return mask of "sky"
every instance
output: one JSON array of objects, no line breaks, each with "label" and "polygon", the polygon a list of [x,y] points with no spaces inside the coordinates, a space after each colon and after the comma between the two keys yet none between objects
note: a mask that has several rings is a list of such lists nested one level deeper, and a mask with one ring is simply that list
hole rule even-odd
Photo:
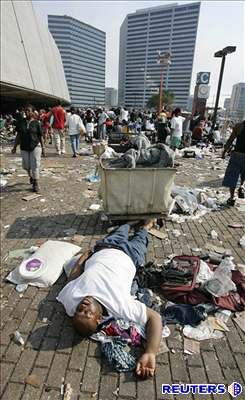
[{"label": "sky", "polygon": [[[217,51],[227,46],[232,45],[237,47],[236,52],[227,56],[221,92],[221,96],[220,101],[222,106],[225,98],[230,96],[233,84],[240,82],[245,82],[245,2],[241,1],[217,1],[207,0],[201,2],[201,6],[198,26],[196,46],[192,76],[191,93],[193,93],[196,79],[197,72],[202,71],[207,71],[211,72],[210,83],[211,89],[208,104],[213,105],[217,88],[220,68],[221,59],[213,57],[215,51]],[[187,3],[192,3],[195,1],[164,1],[160,0],[156,1],[121,1],[117,0],[111,1],[71,1],[33,0],[34,8],[37,14],[43,22],[47,24],[47,14],[68,15],[84,22],[92,25],[106,33],[106,86],[118,88],[119,35],[120,27],[127,14],[134,12],[139,9],[174,3],[182,4]]]}]

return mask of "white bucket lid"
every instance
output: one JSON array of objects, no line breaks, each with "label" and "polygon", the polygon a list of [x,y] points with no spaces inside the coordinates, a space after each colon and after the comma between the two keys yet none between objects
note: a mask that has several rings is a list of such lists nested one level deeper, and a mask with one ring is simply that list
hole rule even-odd
[{"label": "white bucket lid", "polygon": [[46,263],[41,259],[37,257],[33,256],[30,258],[25,260],[20,264],[19,269],[19,273],[23,279],[32,280],[38,278],[45,272],[46,268]]}]

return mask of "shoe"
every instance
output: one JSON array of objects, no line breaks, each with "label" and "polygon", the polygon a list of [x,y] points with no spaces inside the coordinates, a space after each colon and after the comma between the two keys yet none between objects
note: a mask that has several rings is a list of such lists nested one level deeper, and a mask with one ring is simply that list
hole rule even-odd
[{"label": "shoe", "polygon": [[229,198],[227,201],[227,205],[230,206],[234,206],[235,204],[235,199]]},{"label": "shoe", "polygon": [[245,192],[243,187],[240,187],[238,190],[238,198],[244,199],[245,197]]},{"label": "shoe", "polygon": [[67,151],[63,150],[62,149],[61,154],[66,154],[66,152]]},{"label": "shoe", "polygon": [[30,182],[31,186],[33,183],[33,179],[34,178],[30,177]]},{"label": "shoe", "polygon": [[78,155],[74,154],[73,153],[72,158],[76,158],[77,156]]},{"label": "shoe", "polygon": [[33,192],[38,193],[40,193],[40,188],[38,184],[38,180],[34,179],[33,180]]},{"label": "shoe", "polygon": [[61,155],[61,151],[57,151],[57,155],[61,156],[59,155]]}]

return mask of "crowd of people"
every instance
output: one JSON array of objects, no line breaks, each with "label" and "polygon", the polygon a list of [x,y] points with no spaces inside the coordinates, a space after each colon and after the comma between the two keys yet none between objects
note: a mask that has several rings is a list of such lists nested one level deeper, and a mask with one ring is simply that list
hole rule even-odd
[{"label": "crowd of people", "polygon": [[[76,158],[79,154],[81,137],[84,137],[86,142],[90,142],[94,140],[109,140],[114,136],[130,133],[139,136],[143,131],[151,143],[161,143],[166,144],[174,150],[201,143],[203,145],[210,143],[223,146],[225,141],[221,136],[219,124],[212,129],[211,116],[203,120],[199,114],[193,115],[187,112],[182,112],[179,107],[172,110],[165,106],[160,113],[149,110],[126,109],[125,107],[111,108],[107,110],[102,107],[96,109],[88,108],[80,108],[72,107],[66,110],[59,101],[52,108],[36,110],[32,105],[15,111],[14,115],[10,114],[0,118],[0,130],[4,128],[16,136],[12,152],[15,153],[18,145],[20,145],[23,167],[29,174],[31,184],[34,192],[39,192],[39,175],[41,159],[41,155],[45,156],[45,147],[49,144],[54,144],[57,155],[60,156],[66,153],[66,135],[70,138],[72,157]],[[234,205],[234,182],[232,182],[233,187],[231,191],[230,205]],[[229,126],[226,132],[232,134],[232,130]],[[225,178],[224,185],[231,184]],[[245,174],[242,170],[242,181],[243,183]]]}]

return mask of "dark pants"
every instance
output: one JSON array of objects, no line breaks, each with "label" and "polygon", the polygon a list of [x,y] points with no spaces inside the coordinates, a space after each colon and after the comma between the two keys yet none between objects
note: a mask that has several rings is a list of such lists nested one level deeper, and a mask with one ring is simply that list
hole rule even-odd
[{"label": "dark pants", "polygon": [[96,245],[103,246],[103,244],[114,245],[122,249],[132,260],[137,268],[143,265],[145,261],[145,255],[147,251],[148,241],[148,232],[143,228],[136,232],[132,239],[129,240],[128,236],[129,234],[130,225],[126,224],[120,226],[117,230],[110,235],[103,239],[98,241]]}]

